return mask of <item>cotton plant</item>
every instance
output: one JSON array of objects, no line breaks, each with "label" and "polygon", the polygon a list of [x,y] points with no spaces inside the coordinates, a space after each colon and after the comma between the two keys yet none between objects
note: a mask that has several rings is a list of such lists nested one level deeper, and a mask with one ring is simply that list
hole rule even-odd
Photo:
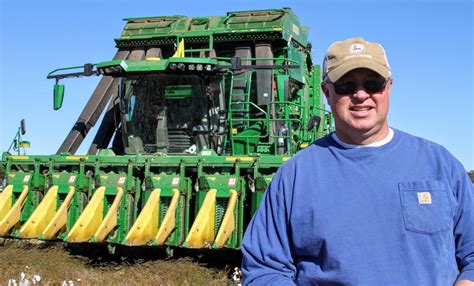
[{"label": "cotton plant", "polygon": [[21,272],[18,281],[18,283],[16,279],[12,278],[8,280],[8,286],[22,286],[39,285],[41,281],[41,276],[37,274],[34,274],[30,279],[29,277],[25,272]]},{"label": "cotton plant", "polygon": [[[20,275],[19,279],[11,278],[8,281],[7,285],[10,286],[28,286],[41,285],[42,278],[40,275],[36,274],[30,277],[29,275],[24,272],[21,272]],[[79,278],[74,281],[72,280],[66,279],[60,282],[60,286],[75,286],[83,280]]]}]

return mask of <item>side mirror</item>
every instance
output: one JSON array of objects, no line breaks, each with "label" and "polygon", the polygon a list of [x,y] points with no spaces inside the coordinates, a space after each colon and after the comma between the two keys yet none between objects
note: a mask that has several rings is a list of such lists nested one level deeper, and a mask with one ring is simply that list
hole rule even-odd
[{"label": "side mirror", "polygon": [[25,119],[22,119],[20,123],[20,127],[21,135],[25,135],[26,131],[26,124]]},{"label": "side mirror", "polygon": [[57,110],[61,108],[63,102],[64,92],[65,86],[62,84],[55,84],[54,87],[54,91],[53,106],[54,110]]}]

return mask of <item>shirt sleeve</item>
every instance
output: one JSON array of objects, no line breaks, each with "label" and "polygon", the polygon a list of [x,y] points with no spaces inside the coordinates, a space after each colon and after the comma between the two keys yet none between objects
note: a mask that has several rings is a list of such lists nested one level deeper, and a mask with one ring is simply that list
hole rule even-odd
[{"label": "shirt sleeve", "polygon": [[296,269],[293,263],[288,221],[289,205],[288,198],[284,194],[292,193],[285,189],[285,184],[282,174],[282,167],[273,178],[266,192],[258,209],[247,228],[242,245],[243,260],[242,264],[243,280],[243,285],[294,285]]},{"label": "shirt sleeve", "polygon": [[456,246],[456,259],[460,273],[457,280],[461,280],[465,279],[474,281],[474,186],[460,162],[455,168],[458,175],[456,180],[454,180],[454,188],[457,192],[457,200],[458,206],[454,222],[454,234]]}]

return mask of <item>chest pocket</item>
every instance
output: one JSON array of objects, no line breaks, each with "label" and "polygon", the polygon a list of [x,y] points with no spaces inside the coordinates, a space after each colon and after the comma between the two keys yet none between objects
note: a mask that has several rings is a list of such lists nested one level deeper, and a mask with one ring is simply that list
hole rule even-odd
[{"label": "chest pocket", "polygon": [[433,234],[450,230],[452,228],[454,209],[454,201],[446,184],[441,181],[415,181],[411,182],[399,182],[399,189],[401,204],[405,228],[410,231],[427,234]]}]

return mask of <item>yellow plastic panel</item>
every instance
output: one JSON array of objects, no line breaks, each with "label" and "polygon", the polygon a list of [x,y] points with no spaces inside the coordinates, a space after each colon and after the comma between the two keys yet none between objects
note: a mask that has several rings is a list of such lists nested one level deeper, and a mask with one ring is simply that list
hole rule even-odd
[{"label": "yellow plastic panel", "polygon": [[72,186],[70,186],[69,191],[66,197],[56,213],[47,226],[41,236],[42,239],[53,239],[59,230],[65,226],[67,222],[67,211],[69,207],[76,189]]},{"label": "yellow plastic panel", "polygon": [[100,225],[102,221],[103,210],[105,193],[105,187],[99,187],[95,192],[90,201],[84,210],[81,214],[76,222],[67,236],[67,241],[74,242],[85,242],[89,240],[94,234]]},{"label": "yellow plastic panel", "polygon": [[161,190],[156,187],[151,193],[145,205],[127,235],[124,242],[128,245],[144,245],[148,242],[153,239],[156,234],[158,227],[158,217],[160,196]]},{"label": "yellow plastic panel", "polygon": [[214,240],[214,221],[215,217],[216,195],[216,189],[210,189],[207,193],[201,208],[200,209],[192,226],[189,234],[185,241],[188,248],[200,248],[207,247],[211,246]]},{"label": "yellow plastic panel", "polygon": [[185,50],[184,43],[184,39],[181,39],[181,40],[175,53],[172,57],[173,59],[174,57],[183,58],[185,55]]},{"label": "yellow plastic panel", "polygon": [[120,204],[123,194],[123,189],[120,187],[116,187],[117,193],[112,204],[102,222],[94,235],[95,241],[99,242],[103,242],[110,232],[116,227],[117,223],[118,208]]},{"label": "yellow plastic panel", "polygon": [[179,198],[179,190],[175,189],[173,189],[173,196],[168,209],[156,236],[155,238],[157,245],[161,245],[164,243],[175,227],[176,215],[176,209],[178,204]]},{"label": "yellow plastic panel", "polygon": [[8,213],[11,208],[12,204],[13,185],[8,185],[0,194],[0,221],[4,220],[3,219]]},{"label": "yellow plastic panel", "polygon": [[28,186],[25,185],[22,192],[12,207],[0,222],[0,235],[6,235],[9,230],[20,220],[21,210],[25,202],[28,191]]},{"label": "yellow plastic panel", "polygon": [[44,197],[41,202],[33,212],[30,217],[26,222],[20,229],[20,236],[26,238],[38,238],[44,230],[49,222],[54,216],[56,212],[57,197],[58,191],[58,186],[55,185],[50,188]]},{"label": "yellow plastic panel", "polygon": [[235,219],[234,212],[237,200],[237,192],[234,190],[230,190],[230,196],[227,207],[226,211],[223,218],[218,232],[215,240],[215,244],[216,248],[222,248],[235,228]]}]

